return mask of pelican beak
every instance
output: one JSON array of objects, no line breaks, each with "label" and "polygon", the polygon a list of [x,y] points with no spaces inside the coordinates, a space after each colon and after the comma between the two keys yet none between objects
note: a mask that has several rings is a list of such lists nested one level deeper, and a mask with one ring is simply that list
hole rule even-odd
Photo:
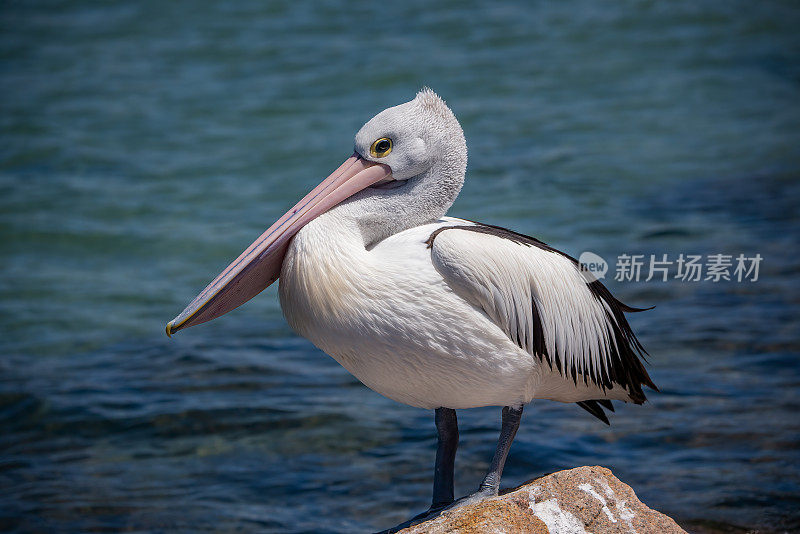
[{"label": "pelican beak", "polygon": [[251,299],[278,279],[285,254],[292,237],[306,224],[356,193],[391,176],[391,170],[388,166],[365,160],[355,153],[344,163],[271,226],[201,292],[180,314],[167,324],[166,331],[168,336],[182,329],[212,320],[230,311]]}]

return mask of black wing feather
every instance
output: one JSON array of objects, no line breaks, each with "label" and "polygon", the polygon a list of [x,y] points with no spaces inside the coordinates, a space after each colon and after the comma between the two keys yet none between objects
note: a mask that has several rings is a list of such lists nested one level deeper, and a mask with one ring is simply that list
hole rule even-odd
[{"label": "black wing feather", "polygon": [[[600,400],[592,400],[577,402],[576,404],[609,426],[610,422],[607,416],[603,410],[604,407],[611,409],[613,411],[610,401],[604,399]],[[598,403],[603,403],[603,407],[602,406]]]}]

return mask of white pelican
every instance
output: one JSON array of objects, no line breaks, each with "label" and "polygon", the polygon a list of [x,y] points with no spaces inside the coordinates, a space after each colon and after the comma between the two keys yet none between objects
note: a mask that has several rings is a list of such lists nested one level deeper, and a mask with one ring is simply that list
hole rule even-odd
[{"label": "white pelican", "polygon": [[525,404],[536,398],[575,403],[608,424],[603,408],[613,410],[610,399],[641,403],[646,400],[641,386],[656,388],[640,360],[643,350],[622,312],[640,311],[618,302],[599,281],[587,279],[574,259],[535,239],[498,227],[445,216],[464,183],[468,151],[461,127],[446,103],[427,87],[410,102],[384,110],[365,124],[355,136],[355,154],[277,221],[220,274],[166,328],[167,334],[214,319],[247,301],[280,277],[279,299],[287,322],[371,389],[398,402],[435,411],[438,440],[431,512],[453,504],[453,470],[458,437],[456,409],[486,406],[503,406],[500,439],[488,473],[471,500],[497,495],[503,467]]}]

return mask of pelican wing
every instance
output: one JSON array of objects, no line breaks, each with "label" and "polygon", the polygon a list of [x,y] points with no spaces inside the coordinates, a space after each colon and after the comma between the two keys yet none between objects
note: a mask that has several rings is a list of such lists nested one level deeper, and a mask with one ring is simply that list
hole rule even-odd
[{"label": "pelican wing", "polygon": [[633,402],[640,403],[645,400],[642,385],[656,389],[640,359],[646,353],[631,329],[623,312],[642,311],[619,302],[599,281],[590,281],[580,270],[576,260],[536,239],[498,227],[465,221],[463,225],[441,227],[431,234],[427,242],[434,266],[459,296],[479,308],[520,347],[541,360],[563,376],[589,384],[595,384],[604,391],[618,385],[626,389]]}]

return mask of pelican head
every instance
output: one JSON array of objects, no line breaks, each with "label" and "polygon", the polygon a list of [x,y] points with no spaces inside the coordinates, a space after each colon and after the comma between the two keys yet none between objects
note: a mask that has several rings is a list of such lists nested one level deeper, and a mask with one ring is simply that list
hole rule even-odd
[{"label": "pelican head", "polygon": [[412,101],[382,111],[365,124],[356,135],[354,154],[270,227],[224,270],[175,318],[166,325],[167,334],[214,319],[241,305],[262,291],[278,278],[285,253],[293,236],[313,219],[334,208],[357,221],[367,246],[399,231],[435,220],[444,215],[457,196],[463,184],[467,159],[467,150],[463,132],[454,115],[441,98],[428,88],[423,88]]},{"label": "pelican head", "polygon": [[412,101],[382,111],[366,123],[355,136],[355,151],[365,159],[388,165],[392,170],[392,177],[397,181],[403,181],[417,177],[424,177],[440,159],[456,160],[463,166],[460,179],[463,183],[463,172],[466,166],[466,144],[462,130],[455,116],[442,99],[431,90],[425,87]]}]

